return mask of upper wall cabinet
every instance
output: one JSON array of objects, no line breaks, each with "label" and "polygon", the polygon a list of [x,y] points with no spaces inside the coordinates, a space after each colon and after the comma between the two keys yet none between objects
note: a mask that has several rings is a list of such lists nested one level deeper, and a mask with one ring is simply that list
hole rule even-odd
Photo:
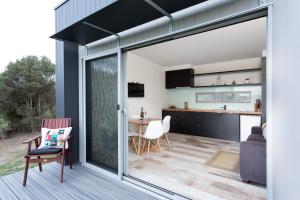
[{"label": "upper wall cabinet", "polygon": [[194,85],[194,69],[189,68],[189,69],[176,70],[170,71],[166,71],[165,74],[165,85],[166,89],[170,89],[178,87],[193,87]]}]

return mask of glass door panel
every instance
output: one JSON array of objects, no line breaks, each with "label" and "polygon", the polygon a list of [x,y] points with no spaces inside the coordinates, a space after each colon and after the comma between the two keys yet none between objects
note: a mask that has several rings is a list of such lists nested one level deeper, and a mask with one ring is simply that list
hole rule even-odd
[{"label": "glass door panel", "polygon": [[118,111],[117,107],[118,103],[118,60],[117,55],[113,55],[92,60],[86,62],[86,162],[116,173],[118,172]]}]

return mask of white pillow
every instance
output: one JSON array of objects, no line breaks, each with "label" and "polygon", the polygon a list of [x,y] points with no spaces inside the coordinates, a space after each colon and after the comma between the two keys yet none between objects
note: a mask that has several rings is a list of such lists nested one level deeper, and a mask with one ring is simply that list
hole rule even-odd
[{"label": "white pillow", "polygon": [[[62,141],[63,139],[68,137],[69,136],[72,129],[72,127],[69,127],[65,128],[54,129],[42,128],[41,131],[42,136],[41,140],[41,144],[39,147],[39,149],[44,148],[63,148],[63,143]],[[67,150],[68,146],[68,142],[66,142],[66,145],[65,147]]]}]

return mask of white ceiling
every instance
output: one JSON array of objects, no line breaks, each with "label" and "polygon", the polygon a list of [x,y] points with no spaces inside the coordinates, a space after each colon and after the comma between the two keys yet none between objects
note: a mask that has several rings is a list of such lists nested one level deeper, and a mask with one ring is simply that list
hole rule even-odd
[{"label": "white ceiling", "polygon": [[235,60],[258,57],[262,57],[262,52],[266,47],[266,18],[262,18],[250,21],[199,34],[167,42],[154,45],[139,49],[134,50],[131,52],[154,62],[162,66],[167,67],[186,64],[198,65],[212,63]]}]

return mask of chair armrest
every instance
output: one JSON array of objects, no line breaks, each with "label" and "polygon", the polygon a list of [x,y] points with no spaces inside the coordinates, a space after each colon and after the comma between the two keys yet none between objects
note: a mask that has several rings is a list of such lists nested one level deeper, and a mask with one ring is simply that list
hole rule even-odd
[{"label": "chair armrest", "polygon": [[39,136],[37,136],[33,138],[23,141],[22,144],[24,144],[31,143],[31,142],[36,140],[40,138],[41,138],[40,134]]},{"label": "chair armrest", "polygon": [[37,149],[39,145],[39,141],[38,140],[42,137],[40,136],[36,136],[36,137],[29,139],[25,141],[23,141],[23,144],[27,144],[28,145],[27,149],[27,153],[28,155],[31,150],[31,146],[33,141],[34,141]]}]

